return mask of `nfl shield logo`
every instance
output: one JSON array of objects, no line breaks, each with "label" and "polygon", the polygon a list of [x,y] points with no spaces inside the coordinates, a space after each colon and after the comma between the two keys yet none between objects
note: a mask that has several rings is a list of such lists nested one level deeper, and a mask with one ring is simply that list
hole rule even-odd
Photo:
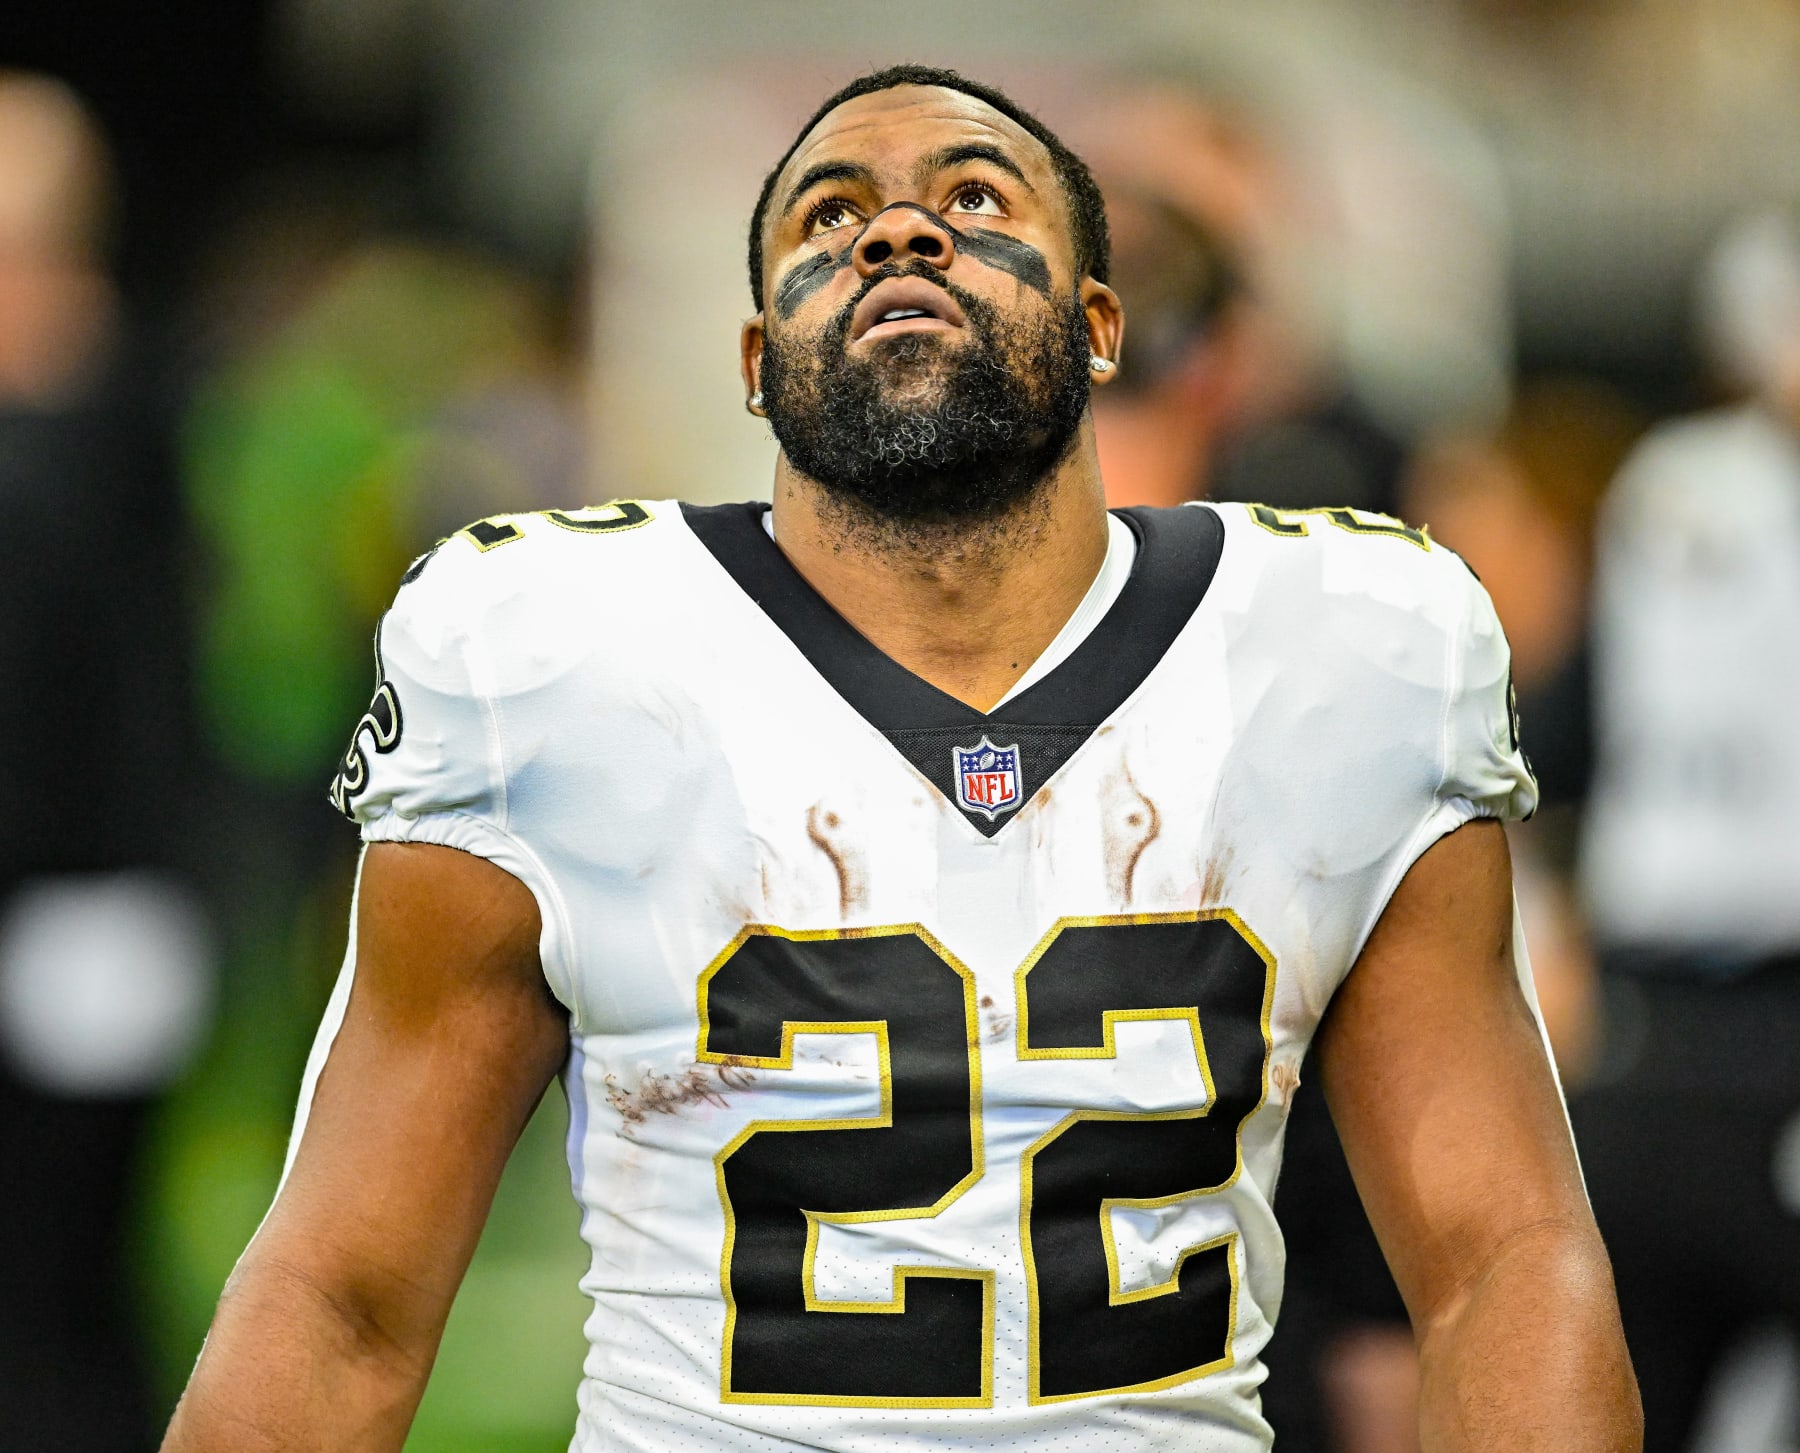
[{"label": "nfl shield logo", "polygon": [[991,821],[1003,813],[1016,809],[1022,802],[1022,786],[1020,756],[1018,745],[995,746],[985,734],[977,745],[969,748],[952,747],[957,804],[968,811],[981,813]]}]

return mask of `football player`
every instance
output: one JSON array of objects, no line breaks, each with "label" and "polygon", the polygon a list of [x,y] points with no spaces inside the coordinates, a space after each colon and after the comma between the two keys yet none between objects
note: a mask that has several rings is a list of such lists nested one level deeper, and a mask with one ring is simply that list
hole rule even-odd
[{"label": "football player", "polygon": [[741,335],[746,401],[781,443],[771,508],[639,501],[478,521],[413,567],[378,635],[381,681],[332,791],[366,839],[350,957],[313,1055],[285,1185],[233,1277],[166,1446],[174,1450],[399,1449],[510,1146],[551,1078],[563,1074],[593,1309],[573,1449],[1267,1449],[1257,1391],[1284,1273],[1274,1200],[1286,1112],[1314,1064],[1419,1336],[1428,1450],[1635,1450],[1638,1411],[1604,1251],[1591,1220],[1515,931],[1503,828],[1536,802],[1509,704],[1508,649],[1484,592],[1457,557],[1387,517],[1232,505],[1105,511],[1087,399],[1117,372],[1122,331],[1099,196],[1082,162],[1004,95],[951,73],[904,66],[861,79],[827,101],[766,180],[749,235],[754,314]]}]

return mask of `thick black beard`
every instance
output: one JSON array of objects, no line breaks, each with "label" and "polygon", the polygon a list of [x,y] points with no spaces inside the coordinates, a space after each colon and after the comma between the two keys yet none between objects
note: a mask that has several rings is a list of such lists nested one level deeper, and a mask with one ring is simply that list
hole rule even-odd
[{"label": "thick black beard", "polygon": [[[1069,454],[1088,404],[1090,347],[1084,311],[1073,297],[1013,321],[924,264],[881,270],[815,337],[765,338],[760,380],[766,414],[790,465],[841,498],[891,522],[951,523],[999,518],[1019,507]],[[960,347],[937,333],[903,334],[861,359],[846,355],[851,316],[860,299],[879,281],[908,274],[923,276],[949,291],[963,309],[969,327]]]}]

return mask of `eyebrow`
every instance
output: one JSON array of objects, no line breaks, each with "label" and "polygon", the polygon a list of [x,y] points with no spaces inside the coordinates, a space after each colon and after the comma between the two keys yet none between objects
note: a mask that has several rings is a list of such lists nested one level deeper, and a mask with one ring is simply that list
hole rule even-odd
[{"label": "eyebrow", "polygon": [[972,142],[946,146],[923,157],[915,170],[915,179],[922,182],[937,173],[973,161],[987,162],[1013,178],[1035,196],[1036,190],[1017,163],[1000,147],[987,143]]},{"label": "eyebrow", "polygon": [[805,193],[814,187],[827,182],[847,181],[870,187],[875,185],[875,175],[871,168],[861,163],[837,161],[816,164],[808,169],[790,191],[783,206],[783,215],[791,211]]},{"label": "eyebrow", "polygon": [[[1019,165],[1001,148],[990,143],[970,142],[943,147],[923,157],[915,168],[915,178],[922,182],[939,172],[974,161],[986,162],[1013,178],[1035,196],[1036,190]],[[788,194],[782,210],[783,216],[792,211],[803,196],[814,187],[830,182],[849,182],[872,188],[877,183],[873,170],[865,164],[845,161],[829,161],[812,165],[800,178]]]}]

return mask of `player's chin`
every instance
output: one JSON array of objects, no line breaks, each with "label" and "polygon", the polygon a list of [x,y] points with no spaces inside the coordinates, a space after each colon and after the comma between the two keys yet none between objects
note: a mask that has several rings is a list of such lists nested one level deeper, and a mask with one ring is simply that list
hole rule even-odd
[{"label": "player's chin", "polygon": [[937,334],[911,334],[879,344],[860,360],[872,377],[876,390],[885,402],[911,407],[948,398],[958,368],[965,362],[969,349],[963,341],[943,342]]},{"label": "player's chin", "polygon": [[940,368],[958,361],[980,342],[967,329],[937,326],[897,332],[873,332],[851,343],[847,351],[850,360],[881,371],[914,371]]}]

